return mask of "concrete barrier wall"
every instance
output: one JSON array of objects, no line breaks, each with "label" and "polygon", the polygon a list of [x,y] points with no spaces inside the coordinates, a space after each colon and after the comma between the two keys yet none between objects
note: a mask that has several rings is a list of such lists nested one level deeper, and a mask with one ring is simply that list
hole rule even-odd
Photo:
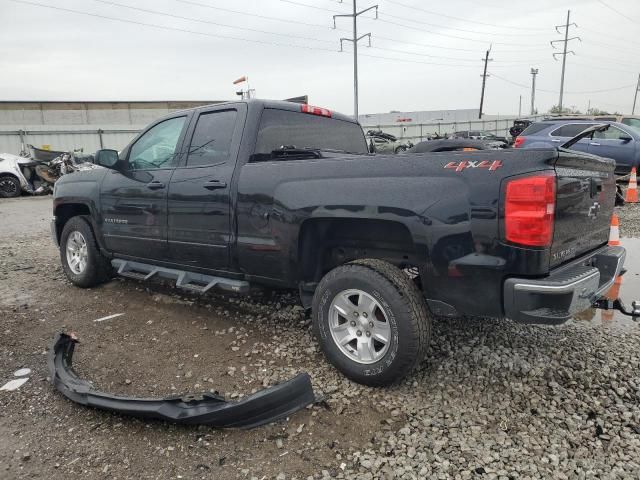
[{"label": "concrete barrier wall", "polygon": [[120,150],[126,146],[137,134],[142,128],[93,129],[70,129],[66,127],[54,130],[43,129],[35,130],[0,130],[0,152],[16,154],[20,153],[22,141],[25,145],[30,144],[38,148],[48,145],[51,150],[64,151],[69,151],[82,148],[85,153],[93,153],[101,148],[109,148]]}]

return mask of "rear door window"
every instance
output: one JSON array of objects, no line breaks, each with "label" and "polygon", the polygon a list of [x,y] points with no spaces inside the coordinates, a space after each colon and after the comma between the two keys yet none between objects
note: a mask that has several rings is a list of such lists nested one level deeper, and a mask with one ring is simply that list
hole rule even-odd
[{"label": "rear door window", "polygon": [[551,132],[551,136],[572,138],[590,127],[594,124],[581,123],[579,124],[567,124],[562,126]]},{"label": "rear door window", "polygon": [[263,111],[255,151],[251,161],[267,160],[271,159],[271,153],[284,147],[294,147],[298,149],[321,149],[360,154],[367,154],[368,150],[363,131],[359,124],[343,120],[299,112],[267,108]]},{"label": "rear door window", "polygon": [[230,149],[237,118],[237,110],[225,110],[223,111],[215,111],[201,114],[198,119],[192,138],[190,147],[188,152],[187,165],[189,167],[220,164],[228,162],[230,155]]}]

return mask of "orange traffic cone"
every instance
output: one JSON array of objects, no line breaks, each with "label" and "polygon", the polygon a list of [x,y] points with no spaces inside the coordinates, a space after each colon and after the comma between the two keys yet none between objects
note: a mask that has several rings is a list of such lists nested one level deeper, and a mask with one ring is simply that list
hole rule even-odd
[{"label": "orange traffic cone", "polygon": [[637,182],[636,167],[633,167],[631,171],[630,178],[628,186],[626,193],[625,200],[626,203],[639,203],[638,196],[638,189]]},{"label": "orange traffic cone", "polygon": [[[614,282],[614,283],[605,295],[606,298],[613,301],[619,298],[619,294],[622,282],[623,277],[619,274]],[[601,320],[604,322],[608,322],[614,320],[614,310],[601,310]]]},{"label": "orange traffic cone", "polygon": [[619,220],[618,215],[614,213],[611,220],[610,232],[608,244],[610,246],[621,246],[620,238],[619,225]]}]

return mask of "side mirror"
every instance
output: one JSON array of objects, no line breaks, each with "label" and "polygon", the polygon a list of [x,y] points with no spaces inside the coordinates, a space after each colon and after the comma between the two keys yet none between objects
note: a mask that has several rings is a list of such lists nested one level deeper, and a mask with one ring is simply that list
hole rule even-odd
[{"label": "side mirror", "polygon": [[628,143],[632,141],[633,139],[632,137],[628,136],[622,136],[618,138],[624,143]]},{"label": "side mirror", "polygon": [[95,155],[95,164],[102,166],[106,168],[114,168],[119,160],[119,156],[117,150],[107,149],[103,149],[97,151]]}]

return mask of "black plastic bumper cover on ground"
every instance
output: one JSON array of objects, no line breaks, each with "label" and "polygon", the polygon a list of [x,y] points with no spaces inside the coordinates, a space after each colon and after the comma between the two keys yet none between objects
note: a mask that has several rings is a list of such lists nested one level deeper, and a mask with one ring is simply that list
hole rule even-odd
[{"label": "black plastic bumper cover on ground", "polygon": [[69,399],[77,403],[126,415],[191,425],[196,424],[224,428],[250,428],[266,424],[285,417],[313,403],[315,399],[309,375],[302,373],[288,381],[260,391],[237,402],[227,402],[220,396],[210,393],[192,394],[155,399],[118,396],[94,390],[89,382],[78,377],[72,367],[72,359],[77,338],[63,333],[58,333],[49,352],[48,363],[51,381],[55,387]]}]

